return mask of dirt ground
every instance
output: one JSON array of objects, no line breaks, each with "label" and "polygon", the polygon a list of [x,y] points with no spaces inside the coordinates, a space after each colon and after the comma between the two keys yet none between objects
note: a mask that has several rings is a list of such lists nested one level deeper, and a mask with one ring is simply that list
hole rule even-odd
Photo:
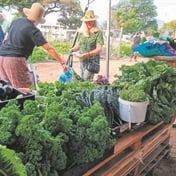
[{"label": "dirt ground", "polygon": [[[58,76],[62,73],[62,69],[59,63],[54,61],[53,62],[41,63],[33,64],[36,68],[37,74],[39,75],[40,81],[45,82],[51,82],[56,81],[58,80]],[[101,59],[100,63],[101,65],[101,69],[99,74],[98,75],[102,75],[108,77],[110,83],[115,79],[113,75],[120,74],[119,67],[122,65],[132,65],[136,62],[129,60],[131,59],[127,58],[125,59],[111,59],[108,61],[105,59]],[[75,58],[74,57],[73,66],[74,70],[78,73],[79,73],[79,64],[77,59]],[[148,60],[147,58],[140,58],[139,57],[138,61],[142,62],[143,60],[144,62]],[[64,59],[67,60],[67,56],[63,56]],[[97,75],[95,75],[95,80],[97,76]],[[109,66],[109,67],[107,66],[108,64]]]},{"label": "dirt ground", "polygon": [[[176,174],[176,128],[172,128],[170,140],[171,150],[169,157],[162,159],[161,161],[154,170],[152,175],[155,176],[175,176]],[[36,67],[36,71],[38,75],[41,82],[53,82],[57,81],[59,76],[62,72],[62,68],[58,62],[53,61],[53,62],[42,63],[32,64]],[[112,83],[114,79],[114,75],[119,75],[120,73],[120,69],[119,71],[120,66],[124,64],[127,65],[131,65],[136,63],[128,58],[123,58],[125,59],[111,59],[108,61],[105,59],[101,59],[101,70],[99,74],[105,76],[109,78],[109,83]],[[74,57],[73,67],[78,74],[79,72],[79,68],[78,59],[77,61]],[[147,58],[140,58],[142,57],[138,58],[138,62],[145,62],[149,59]],[[67,56],[62,56],[66,59],[67,59]],[[97,75],[95,75],[96,79]]]}]

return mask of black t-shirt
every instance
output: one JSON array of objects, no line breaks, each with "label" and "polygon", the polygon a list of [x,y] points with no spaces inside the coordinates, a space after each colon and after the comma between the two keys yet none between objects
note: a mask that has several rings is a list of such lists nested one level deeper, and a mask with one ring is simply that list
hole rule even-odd
[{"label": "black t-shirt", "polygon": [[20,18],[14,21],[13,21],[9,28],[7,38],[0,47],[0,54],[1,56],[24,57],[28,58],[32,53],[35,46],[40,46],[48,42],[46,40],[39,29],[31,22],[26,18]]}]

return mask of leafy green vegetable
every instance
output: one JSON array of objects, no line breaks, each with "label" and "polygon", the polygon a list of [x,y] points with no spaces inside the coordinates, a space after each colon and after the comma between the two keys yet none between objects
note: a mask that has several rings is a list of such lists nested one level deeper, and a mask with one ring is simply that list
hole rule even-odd
[{"label": "leafy green vegetable", "polygon": [[17,105],[17,102],[14,100],[10,100],[7,105],[0,111],[0,143],[1,145],[5,145],[12,146],[15,141],[17,140],[16,138],[15,131],[16,126],[17,128],[18,122],[22,117],[22,116]]},{"label": "leafy green vegetable", "polygon": [[[95,84],[88,82],[80,82],[78,87],[78,83],[68,84],[62,84],[57,82],[49,84],[47,83],[40,84],[41,86],[36,96],[35,100],[26,100],[23,105],[23,109],[21,111],[17,106],[16,101],[9,101],[9,104],[0,111],[0,118],[2,133],[0,133],[0,144],[6,144],[8,148],[15,151],[17,156],[21,159],[24,168],[25,168],[27,175],[32,176],[40,175],[45,176],[51,175],[52,176],[59,176],[63,171],[76,165],[96,160],[102,157],[106,151],[113,147],[115,140],[111,134],[111,130],[103,109],[99,102],[93,102],[91,107],[81,106],[77,99],[78,94],[82,91],[92,91],[96,87]],[[14,167],[10,165],[10,170]]]},{"label": "leafy green vegetable", "polygon": [[[145,97],[145,93],[150,101],[148,108],[148,112],[145,120],[153,124],[154,124],[162,120],[166,123],[170,122],[172,114],[176,112],[176,106],[175,102],[176,90],[175,83],[176,85],[176,69],[171,67],[165,62],[159,62],[152,60],[147,61],[149,62],[143,63],[143,62],[130,66],[125,65],[121,67],[122,74],[116,78],[118,79],[111,84],[120,90],[120,96],[127,100],[135,101],[141,97]],[[136,86],[141,89],[136,89]],[[131,89],[129,92],[129,88]]]},{"label": "leafy green vegetable", "polygon": [[138,85],[132,85],[130,86],[126,89],[122,89],[119,94],[120,98],[121,98],[128,101],[135,102],[142,102],[147,100],[147,95],[142,87]]},{"label": "leafy green vegetable", "polygon": [[8,175],[9,176],[26,176],[27,174],[25,168],[25,167],[18,156],[17,156],[15,151],[7,148],[4,146],[0,145],[0,175],[4,176]]}]

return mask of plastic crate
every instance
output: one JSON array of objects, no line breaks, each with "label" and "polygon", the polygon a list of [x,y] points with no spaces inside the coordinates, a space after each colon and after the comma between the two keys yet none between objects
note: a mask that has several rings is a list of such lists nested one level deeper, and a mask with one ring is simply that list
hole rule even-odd
[{"label": "plastic crate", "polygon": [[16,100],[19,107],[21,110],[23,108],[23,104],[25,100],[35,100],[35,94],[25,94],[27,95],[22,95],[22,97],[15,98],[14,96],[13,98],[3,101],[0,102],[0,109],[1,109],[6,106],[6,105],[10,100],[14,100],[15,99]]}]

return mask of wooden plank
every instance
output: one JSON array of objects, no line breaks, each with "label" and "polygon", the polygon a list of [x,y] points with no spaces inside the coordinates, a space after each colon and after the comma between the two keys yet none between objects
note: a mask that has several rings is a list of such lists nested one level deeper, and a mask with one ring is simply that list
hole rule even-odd
[{"label": "wooden plank", "polygon": [[126,148],[131,147],[137,142],[141,140],[141,138],[142,138],[149,133],[155,129],[163,124],[163,122],[159,122],[158,124],[154,125],[148,125],[144,126],[141,128],[137,130],[136,130],[129,134],[125,136],[123,136],[123,138],[118,139],[114,148],[114,153],[119,153],[123,151],[125,147]]},{"label": "wooden plank", "polygon": [[[161,122],[155,125],[147,125],[142,127],[123,136],[122,138],[118,139],[118,140],[114,148],[114,152],[112,155],[96,165],[96,166],[87,171],[83,176],[125,176],[129,174],[130,172],[134,171],[134,176],[137,176],[140,163],[162,144],[166,142],[169,143],[169,139],[170,133],[172,126],[171,124],[163,124],[163,122]],[[122,156],[121,158],[119,157]]]},{"label": "wooden plank", "polygon": [[[169,128],[171,127],[165,126],[164,129],[159,130],[155,135],[150,138],[146,140],[146,144],[142,144],[141,148],[138,148],[138,149],[134,154],[132,157],[124,158],[124,160],[120,162],[118,162],[114,165],[108,170],[103,173],[102,176],[117,176],[115,175],[121,176],[125,176],[131,172],[133,169],[134,171],[134,175],[138,175],[138,167],[140,163],[143,163],[143,160],[151,153],[155,150],[162,144],[164,143],[164,141],[168,139],[169,135]],[[147,144],[149,145],[146,145]]]},{"label": "wooden plank", "polygon": [[144,176],[145,175],[152,170],[161,159],[168,154],[170,150],[169,148],[169,144],[165,144],[161,145],[153,151],[150,155],[145,158],[143,162],[145,164],[140,164],[138,172],[138,175],[142,176],[142,175]]},{"label": "wooden plank", "polygon": [[153,57],[155,60],[156,61],[166,61],[168,65],[172,67],[176,67],[176,56],[171,56],[173,57],[169,56],[157,56]]},{"label": "wooden plank", "polygon": [[171,61],[176,62],[176,56],[154,56],[153,58],[158,61]]}]

